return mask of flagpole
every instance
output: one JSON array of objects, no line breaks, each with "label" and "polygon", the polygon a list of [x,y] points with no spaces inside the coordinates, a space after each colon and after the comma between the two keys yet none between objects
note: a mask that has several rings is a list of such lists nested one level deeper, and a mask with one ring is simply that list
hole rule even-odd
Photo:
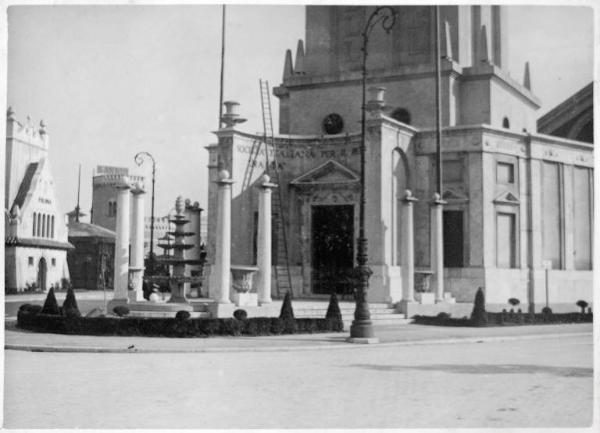
[{"label": "flagpole", "polygon": [[224,69],[225,47],[225,32],[226,10],[226,6],[224,3],[222,6],[222,35],[221,58],[220,84],[219,112],[219,118],[218,122],[219,130],[222,126],[223,106],[223,99],[224,77]]}]

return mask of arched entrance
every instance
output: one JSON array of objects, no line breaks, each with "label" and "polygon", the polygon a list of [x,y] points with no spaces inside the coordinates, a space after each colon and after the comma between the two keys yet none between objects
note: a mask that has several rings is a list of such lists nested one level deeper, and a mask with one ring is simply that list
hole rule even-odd
[{"label": "arched entrance", "polygon": [[46,291],[47,283],[47,264],[45,258],[42,257],[38,263],[37,284],[40,289],[45,292]]}]

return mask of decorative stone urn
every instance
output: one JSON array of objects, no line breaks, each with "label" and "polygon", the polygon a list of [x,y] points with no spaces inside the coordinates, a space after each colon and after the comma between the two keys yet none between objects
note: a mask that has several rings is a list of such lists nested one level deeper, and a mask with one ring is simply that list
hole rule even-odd
[{"label": "decorative stone urn", "polygon": [[435,303],[435,294],[430,292],[430,281],[433,274],[432,270],[415,270],[415,276],[414,280],[415,286],[415,300],[422,304],[431,304]]},{"label": "decorative stone urn", "polygon": [[252,266],[245,266],[231,265],[231,273],[233,278],[232,282],[232,286],[234,290],[238,293],[249,293],[252,289],[252,285],[253,277],[254,273],[258,271],[258,267]]},{"label": "decorative stone urn", "polygon": [[258,267],[252,266],[247,266],[231,265],[232,283],[232,287],[234,291],[232,298],[236,306],[258,306],[258,297],[257,293],[251,293],[254,273],[258,271]]}]

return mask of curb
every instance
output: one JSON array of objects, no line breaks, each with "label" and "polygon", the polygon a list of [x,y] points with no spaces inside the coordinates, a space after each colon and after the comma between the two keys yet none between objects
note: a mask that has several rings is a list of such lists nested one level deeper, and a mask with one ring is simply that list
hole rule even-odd
[{"label": "curb", "polygon": [[281,352],[321,350],[352,349],[369,349],[379,347],[391,347],[446,344],[464,344],[527,340],[559,338],[564,337],[592,336],[593,332],[577,332],[573,333],[537,334],[511,336],[472,337],[420,340],[386,342],[368,345],[362,344],[351,344],[343,342],[317,345],[295,346],[243,347],[217,347],[170,349],[150,348],[152,349],[134,348],[79,347],[73,346],[50,346],[10,344],[5,344],[5,350],[13,350],[35,352],[80,353],[230,353],[253,352]]}]

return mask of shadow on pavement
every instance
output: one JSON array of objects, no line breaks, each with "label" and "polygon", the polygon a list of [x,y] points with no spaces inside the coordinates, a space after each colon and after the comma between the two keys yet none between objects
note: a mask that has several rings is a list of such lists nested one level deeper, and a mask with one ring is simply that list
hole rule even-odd
[{"label": "shadow on pavement", "polygon": [[534,373],[548,374],[561,377],[593,377],[593,368],[570,367],[548,366],[525,364],[502,364],[498,365],[488,364],[463,365],[445,364],[440,364],[413,366],[403,366],[364,364],[354,364],[349,367],[361,368],[382,371],[406,371],[410,370],[433,371],[462,374],[536,374]]}]

